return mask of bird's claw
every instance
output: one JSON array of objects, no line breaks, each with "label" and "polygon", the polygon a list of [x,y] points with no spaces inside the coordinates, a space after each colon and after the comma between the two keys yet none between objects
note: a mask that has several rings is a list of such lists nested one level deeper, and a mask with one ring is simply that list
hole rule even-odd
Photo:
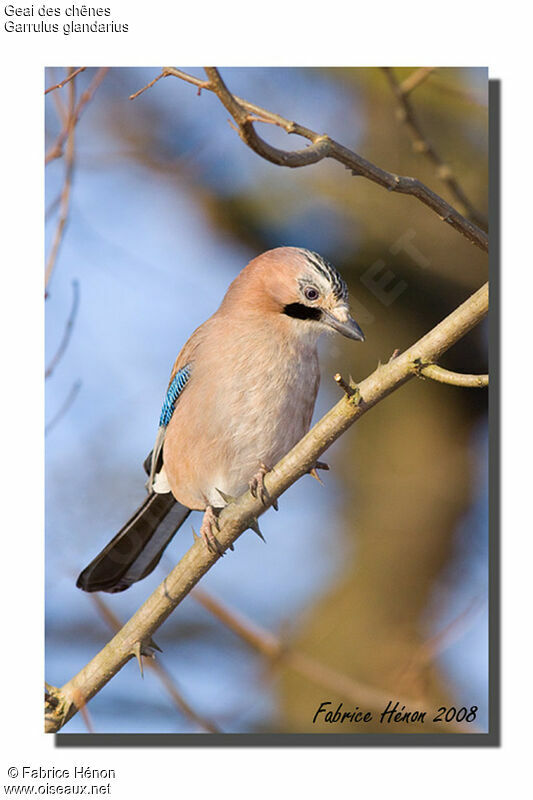
[{"label": "bird's claw", "polygon": [[206,545],[209,552],[216,553],[220,556],[224,556],[224,551],[213,530],[213,528],[219,529],[217,516],[212,506],[208,505],[206,508],[200,529],[200,534]]},{"label": "bird's claw", "polygon": [[263,505],[271,504],[273,508],[277,511],[279,510],[277,499],[272,499],[269,494],[264,482],[264,477],[270,470],[265,464],[261,464],[259,470],[252,478],[249,483],[249,488],[253,497],[260,499]]}]

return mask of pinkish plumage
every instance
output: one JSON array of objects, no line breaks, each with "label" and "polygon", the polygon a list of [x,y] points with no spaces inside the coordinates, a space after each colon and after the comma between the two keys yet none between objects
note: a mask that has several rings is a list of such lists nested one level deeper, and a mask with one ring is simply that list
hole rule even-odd
[{"label": "pinkish plumage", "polygon": [[[309,429],[319,383],[317,341],[321,332],[332,328],[351,338],[363,340],[362,333],[349,314],[346,285],[338,273],[317,254],[298,248],[280,248],[264,253],[250,262],[230,285],[218,311],[192,334],[177,358],[170,379],[187,366],[190,370],[184,389],[172,400],[170,421],[160,427],[152,461],[148,490],[162,496],[151,499],[152,515],[156,509],[152,531],[141,512],[134,517],[80,576],[77,584],[88,591],[119,591],[152,571],[177,526],[168,521],[169,491],[182,509],[178,527],[190,509],[207,509],[201,530],[209,547],[216,541],[210,527],[214,508],[223,506],[222,495],[239,496],[266,464],[270,469]],[[129,536],[137,543],[130,564],[124,566]],[[139,524],[146,542],[139,553]]]}]

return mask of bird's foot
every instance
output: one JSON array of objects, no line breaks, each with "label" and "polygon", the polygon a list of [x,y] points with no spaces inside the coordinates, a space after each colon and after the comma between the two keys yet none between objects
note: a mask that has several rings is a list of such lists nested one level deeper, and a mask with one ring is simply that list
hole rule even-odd
[{"label": "bird's foot", "polygon": [[225,552],[216,537],[214,530],[219,530],[218,519],[215,510],[212,505],[207,505],[200,529],[201,536],[204,541],[209,552],[217,553],[218,555],[223,556]]},{"label": "bird's foot", "polygon": [[269,494],[264,483],[264,477],[270,470],[265,464],[261,463],[260,468],[256,474],[252,478],[249,483],[250,491],[253,497],[260,499],[264,506],[271,502],[272,507],[277,511],[279,507],[276,499],[272,499]]},{"label": "bird's foot", "polygon": [[309,474],[316,479],[319,483],[324,484],[318,473],[318,469],[328,471],[330,466],[325,462],[317,461],[314,467],[309,470],[308,473]]}]

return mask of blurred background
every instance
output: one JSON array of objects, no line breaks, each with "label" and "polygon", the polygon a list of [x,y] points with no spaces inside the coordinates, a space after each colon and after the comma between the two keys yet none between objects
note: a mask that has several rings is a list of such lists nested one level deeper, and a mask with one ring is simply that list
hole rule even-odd
[{"label": "blurred background", "polygon": [[[128,620],[190,545],[201,518],[196,511],[174,540],[155,573],[123,594],[90,596],[75,588],[76,576],[126,520],[144,496],[143,460],[152,446],[171,367],[184,341],[217,307],[229,283],[251,258],[272,246],[295,245],[317,251],[337,267],[349,283],[354,315],[367,335],[364,346],[335,336],[321,342],[321,384],[315,420],[341,396],[332,376],[338,371],[359,380],[429,330],[487,279],[487,257],[414,198],[388,192],[331,161],[292,171],[267,163],[241,143],[217,97],[169,76],[133,100],[127,98],[158,75],[158,68],[85,69],[69,84],[46,94],[46,240],[49,277],[46,302],[46,680],[59,687],[81,669],[111,637],[111,625]],[[143,681],[133,660],[89,704],[90,721],[78,714],[63,732],[343,732],[413,732],[403,724],[334,725],[312,719],[321,701],[373,711],[376,718],[390,699],[415,699],[417,708],[478,706],[474,730],[488,729],[488,603],[487,393],[414,379],[371,411],[328,450],[324,487],[305,476],[281,498],[279,515],[269,511],[260,521],[267,544],[248,531],[199,584],[207,596],[188,597],[156,634],[164,675],[146,666]],[[228,87],[239,96],[332,137],[387,170],[421,179],[457,207],[464,210],[401,118],[389,78],[382,69],[223,68]],[[438,68],[408,95],[424,135],[455,174],[477,220],[487,214],[487,70]],[[463,372],[487,372],[487,332],[485,324],[446,354],[441,365]],[[296,656],[287,662],[264,655],[247,631],[268,643],[273,635]],[[258,128],[269,142],[290,150],[305,144],[270,124]],[[47,88],[66,78],[66,68],[49,68],[44,78]],[[65,119],[75,106],[81,113],[73,135],[65,137]],[[456,732],[458,726],[427,723],[415,732]],[[394,80],[406,81],[416,70],[404,68],[392,72]]]}]

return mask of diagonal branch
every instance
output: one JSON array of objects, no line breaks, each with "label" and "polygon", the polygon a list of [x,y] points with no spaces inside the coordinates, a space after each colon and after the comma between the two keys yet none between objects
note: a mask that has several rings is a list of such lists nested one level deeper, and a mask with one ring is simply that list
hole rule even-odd
[{"label": "diagonal branch", "polygon": [[401,84],[400,87],[403,94],[406,95],[410,94],[413,90],[419,86],[435,71],[436,67],[423,67],[413,71]]},{"label": "diagonal branch", "polygon": [[392,68],[384,67],[383,70],[398,104],[398,118],[400,122],[404,123],[411,137],[414,152],[424,154],[436,168],[437,177],[442,180],[468,217],[486,229],[488,224],[486,218],[477,211],[466,195],[462,187],[452,171],[451,167],[445,163],[423,131],[408,94],[421,82],[415,82],[414,78],[406,87],[406,82],[400,84],[396,77]]},{"label": "diagonal branch", "polygon": [[70,207],[70,201],[75,161],[75,136],[76,126],[85,107],[90,101],[106,75],[108,68],[100,68],[95,75],[89,86],[81,95],[77,103],[74,76],[79,73],[72,73],[68,75],[69,99],[68,115],[63,128],[52,147],[45,156],[45,166],[51,161],[63,155],[65,142],[65,176],[60,198],[60,208],[59,217],[50,252],[46,263],[45,274],[45,294],[53,272],[69,215]]},{"label": "diagonal branch", "polygon": [[[200,728],[201,731],[212,733],[221,733],[220,729],[209,719],[197,713],[188,702],[176,685],[175,681],[171,675],[161,663],[152,658],[148,663],[153,672],[156,674],[170,696],[174,704],[182,714]],[[94,593],[90,597],[100,615],[111,629],[112,631],[116,632],[120,630],[122,626],[121,622],[108,605],[98,594]]]},{"label": "diagonal branch", "polygon": [[[68,85],[69,89],[69,101],[68,116],[63,131],[66,141],[65,162],[65,175],[60,198],[60,206],[59,217],[50,252],[46,263],[45,276],[45,292],[50,280],[57,258],[70,210],[70,199],[75,160],[75,137],[76,115],[76,94],[75,81],[71,81]],[[63,144],[61,144],[61,155],[63,151]]]},{"label": "diagonal branch", "polygon": [[[274,665],[282,664],[291,668],[320,686],[343,696],[354,703],[363,703],[372,708],[384,707],[390,699],[390,692],[369,685],[356,680],[292,648],[276,636],[229,607],[211,594],[196,587],[190,594],[197,602],[223,624],[231,630],[253,650],[263,656]],[[422,702],[421,698],[403,697],[400,701],[406,705]]]},{"label": "diagonal branch", "polygon": [[[101,67],[96,73],[91,83],[81,95],[74,111],[70,114],[66,124],[58,136],[55,142],[45,156],[45,166],[55,159],[63,156],[63,147],[72,127],[76,126],[85,108],[91,101],[96,91],[102,82],[109,68]],[[77,73],[68,75],[68,80],[71,81]]]},{"label": "diagonal branch", "polygon": [[57,89],[61,88],[82,72],[85,71],[86,67],[80,67],[68,74],[68,76],[60,82],[47,88],[44,93],[46,95],[51,92]]},{"label": "diagonal branch", "polygon": [[77,280],[72,281],[73,295],[72,306],[59,347],[45,371],[45,379],[48,379],[51,375],[67,349],[72,333],[79,305],[79,284]]},{"label": "diagonal branch", "polygon": [[74,402],[81,388],[82,383],[80,379],[77,379],[72,386],[66,398],[60,408],[49,422],[45,426],[45,436],[47,436],[50,432],[59,422],[65,415]]},{"label": "diagonal branch", "polygon": [[[481,249],[488,252],[488,238],[486,233],[418,179],[394,174],[381,168],[324,134],[319,134],[305,127],[232,94],[226,86],[217,69],[213,67],[205,67],[208,80],[202,80],[173,67],[164,67],[162,72],[155,80],[131,97],[135,97],[162,77],[173,76],[216,94],[227,109],[236,123],[241,139],[261,157],[277,165],[294,168],[310,165],[326,158],[330,158],[342,164],[356,176],[361,176],[391,191],[413,196],[430,208],[444,221]],[[302,136],[312,142],[309,147],[299,150],[289,151],[281,150],[270,145],[257,134],[253,123],[258,121],[274,124],[291,134]]]},{"label": "diagonal branch", "polygon": [[[390,701],[391,691],[378,688],[354,679],[350,676],[338,671],[307,655],[296,650],[274,635],[226,605],[213,595],[197,587],[192,591],[191,596],[225,626],[232,631],[253,650],[268,660],[272,666],[285,666],[321,687],[333,692],[356,704],[363,704],[371,708],[383,708]],[[424,667],[430,664],[436,654],[447,647],[451,638],[461,636],[461,624],[470,613],[474,604],[471,604],[460,616],[447,625],[445,629],[420,646],[401,676],[404,681],[407,676],[413,684]],[[408,696],[403,692],[400,698],[395,695],[401,705],[427,708],[427,702],[419,691]],[[454,732],[462,731],[463,727],[460,723],[453,728]],[[469,722],[468,729],[472,730]]]},{"label": "diagonal branch", "polygon": [[[248,491],[225,508],[219,518],[220,530],[217,537],[223,551],[228,550],[244,531],[285,491],[297,480],[312,469],[323,452],[367,411],[415,376],[413,366],[418,361],[427,363],[435,361],[482,320],[488,311],[488,285],[487,283],[445,319],[403,353],[377,369],[357,387],[358,391],[343,397],[275,467],[264,479],[269,501],[266,506]],[[221,557],[207,550],[203,541],[197,540],[177,565],[134,615],[104,648],[74,677],[60,689],[52,689],[55,706],[46,705],[46,732],[56,732],[78,711],[80,699],[86,704],[132,658],[144,652],[149,654],[153,645],[152,636],[198,582]]]}]

